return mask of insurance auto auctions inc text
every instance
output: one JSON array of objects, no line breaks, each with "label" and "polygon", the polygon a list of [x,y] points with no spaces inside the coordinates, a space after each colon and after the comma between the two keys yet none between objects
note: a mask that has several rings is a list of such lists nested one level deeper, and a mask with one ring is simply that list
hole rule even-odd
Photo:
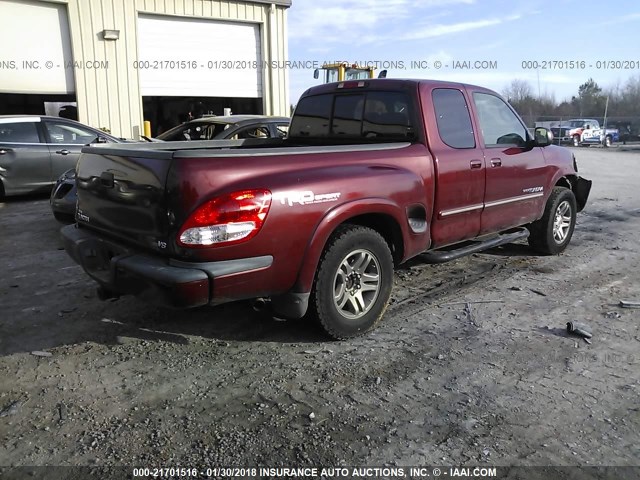
[{"label": "insurance auto auctions inc text", "polygon": [[431,478],[443,476],[448,477],[497,477],[497,471],[496,467],[476,467],[472,468],[456,467],[321,467],[303,467],[299,468],[289,467],[261,467],[246,469],[218,468],[212,470],[208,469],[207,473],[217,477],[232,477],[236,478],[246,476],[250,477],[255,476],[275,478],[394,478]]}]

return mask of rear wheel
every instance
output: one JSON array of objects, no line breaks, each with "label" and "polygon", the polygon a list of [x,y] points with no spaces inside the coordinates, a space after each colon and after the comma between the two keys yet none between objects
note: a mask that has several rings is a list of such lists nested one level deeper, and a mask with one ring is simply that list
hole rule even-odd
[{"label": "rear wheel", "polygon": [[342,225],[331,237],[319,263],[311,299],[311,310],[326,333],[335,339],[344,339],[357,336],[373,329],[382,318],[390,297],[393,281],[393,261],[388,244],[380,234],[369,228],[353,225]]},{"label": "rear wheel", "polygon": [[5,196],[5,192],[3,183],[0,179],[0,200],[3,200]]},{"label": "rear wheel", "polygon": [[545,254],[558,254],[565,250],[571,239],[575,226],[577,209],[575,196],[570,189],[563,187],[554,187],[545,207],[545,211],[541,219],[529,225],[530,236],[529,237],[529,245],[534,249]]}]

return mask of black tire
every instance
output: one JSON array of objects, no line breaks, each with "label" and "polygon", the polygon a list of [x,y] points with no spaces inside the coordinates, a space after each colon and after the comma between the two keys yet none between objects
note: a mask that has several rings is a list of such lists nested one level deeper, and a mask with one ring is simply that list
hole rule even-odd
[{"label": "black tire", "polygon": [[565,250],[571,239],[575,226],[577,210],[576,198],[570,189],[563,187],[554,187],[550,196],[546,204],[544,213],[541,219],[529,225],[528,227],[530,234],[528,241],[530,246],[537,251],[541,253],[551,255],[558,254]]},{"label": "black tire", "polygon": [[393,284],[393,261],[389,246],[381,235],[370,228],[354,225],[342,225],[332,235],[320,259],[311,296],[310,312],[319,322],[324,331],[331,337],[339,340],[359,336],[375,328],[382,318],[388,304]]},{"label": "black tire", "polygon": [[605,148],[611,147],[612,143],[612,137],[609,135],[608,134],[605,138],[604,142],[603,144]]},{"label": "black tire", "polygon": [[574,135],[572,139],[573,145],[575,147],[579,147],[581,144],[580,140],[580,136],[578,135]]},{"label": "black tire", "polygon": [[2,181],[0,181],[0,201],[5,199],[5,193],[4,186]]}]

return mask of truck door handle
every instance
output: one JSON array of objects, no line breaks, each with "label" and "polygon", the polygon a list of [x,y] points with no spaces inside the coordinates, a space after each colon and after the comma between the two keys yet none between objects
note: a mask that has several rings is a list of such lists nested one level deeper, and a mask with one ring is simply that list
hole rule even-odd
[{"label": "truck door handle", "polygon": [[70,150],[64,149],[62,150],[60,150],[55,152],[56,154],[67,155],[72,152],[68,151]]},{"label": "truck door handle", "polygon": [[492,160],[491,158],[491,166],[494,167],[500,167],[502,164],[501,159],[497,158],[493,158]]},{"label": "truck door handle", "polygon": [[12,151],[12,149],[8,148],[3,148],[1,149],[0,150],[0,155],[4,155]]},{"label": "truck door handle", "polygon": [[482,161],[478,160],[471,160],[470,163],[470,168],[473,169],[477,169],[482,168]]}]

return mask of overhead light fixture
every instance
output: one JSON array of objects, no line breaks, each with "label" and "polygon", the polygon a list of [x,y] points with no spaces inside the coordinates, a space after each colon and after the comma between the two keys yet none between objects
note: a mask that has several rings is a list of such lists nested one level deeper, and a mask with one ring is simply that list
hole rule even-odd
[{"label": "overhead light fixture", "polygon": [[118,30],[109,30],[105,29],[102,33],[104,41],[105,40],[118,40],[119,38],[120,31]]}]

